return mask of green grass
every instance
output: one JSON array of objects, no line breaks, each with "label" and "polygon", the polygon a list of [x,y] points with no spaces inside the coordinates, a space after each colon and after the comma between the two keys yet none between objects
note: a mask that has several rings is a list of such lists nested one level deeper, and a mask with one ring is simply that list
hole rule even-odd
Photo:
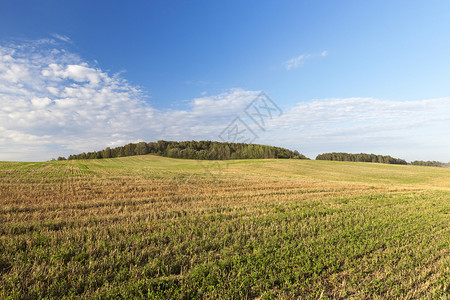
[{"label": "green grass", "polygon": [[450,169],[341,162],[286,160],[246,160],[217,162],[171,159],[148,155],[115,159],[37,163],[0,163],[0,298],[23,299],[50,298],[108,298],[177,298],[181,299],[252,298],[323,299],[346,298],[361,299],[448,298],[450,285]]}]

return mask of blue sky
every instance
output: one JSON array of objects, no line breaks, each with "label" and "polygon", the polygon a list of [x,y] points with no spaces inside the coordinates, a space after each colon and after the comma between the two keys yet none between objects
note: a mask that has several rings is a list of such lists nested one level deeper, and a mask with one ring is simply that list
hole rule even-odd
[{"label": "blue sky", "polygon": [[[269,124],[254,142],[294,148],[312,157],[327,151],[372,152],[392,155],[411,160],[417,159],[450,161],[449,147],[450,79],[450,23],[448,19],[450,3],[444,1],[256,1],[135,1],[9,1],[2,4],[0,14],[0,103],[0,160],[44,160],[56,156],[93,150],[139,140],[176,139],[218,139],[219,133],[237,116],[245,117],[244,109],[260,91],[264,91],[283,111],[283,115]],[[11,151],[11,145],[20,150]]]}]

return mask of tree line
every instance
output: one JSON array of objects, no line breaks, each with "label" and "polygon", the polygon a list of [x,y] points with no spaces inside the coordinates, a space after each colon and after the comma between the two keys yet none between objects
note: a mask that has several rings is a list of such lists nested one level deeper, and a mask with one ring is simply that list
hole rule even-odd
[{"label": "tree line", "polygon": [[341,161],[364,162],[380,163],[391,164],[397,164],[406,165],[407,163],[405,160],[388,156],[361,153],[359,154],[355,154],[339,152],[329,153],[319,154],[316,158],[316,160],[322,160]]},{"label": "tree line", "polygon": [[[69,155],[68,160],[87,159],[94,159],[111,158],[131,156],[137,155],[154,154],[166,157],[190,159],[213,160],[244,159],[263,159],[267,158],[294,159],[307,159],[304,155],[300,154],[297,150],[293,151],[284,148],[257,144],[233,143],[206,141],[183,141],[181,142],[161,140],[157,142],[148,142],[130,143],[124,146],[112,148],[108,147],[102,150],[98,151]],[[64,157],[59,157],[58,160],[64,160]]]},{"label": "tree line", "polygon": [[392,157],[387,155],[387,156],[371,154],[359,153],[361,154],[355,154],[339,152],[329,153],[319,154],[316,158],[316,160],[346,161],[358,162],[362,162],[383,163],[388,164],[415,165],[420,166],[443,167],[450,167],[450,163],[445,163],[437,161],[424,161],[418,160],[407,163],[406,160]]},{"label": "tree line", "polygon": [[427,161],[417,160],[410,163],[412,165],[424,166],[441,167],[449,167],[448,164],[442,162],[436,161]]}]

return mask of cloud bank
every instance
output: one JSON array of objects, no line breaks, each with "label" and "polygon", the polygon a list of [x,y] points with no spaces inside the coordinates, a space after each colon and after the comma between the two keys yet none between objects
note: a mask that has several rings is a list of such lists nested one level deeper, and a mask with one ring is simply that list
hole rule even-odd
[{"label": "cloud bank", "polygon": [[432,159],[449,161],[450,105],[450,98],[400,102],[368,98],[324,99],[300,102],[291,107],[285,108],[282,115],[269,121],[264,133],[244,115],[244,110],[260,92],[240,89],[231,89],[219,95],[204,96],[191,100],[186,110],[157,110],[150,105],[143,91],[117,74],[111,74],[64,49],[54,40],[48,39],[17,44],[3,44],[0,48],[0,160],[46,160],[57,156],[101,149],[108,146],[115,146],[137,141],[209,139],[220,140],[219,135],[236,116],[240,116],[259,137],[255,142],[288,147],[299,150],[312,157],[319,153],[331,151],[372,152],[395,155],[407,159]]},{"label": "cloud bank", "polygon": [[446,98],[410,101],[394,101],[369,98],[348,98],[346,99],[323,99],[300,103],[285,112],[283,117],[271,123],[272,129],[268,139],[276,139],[276,130],[283,133],[282,139],[285,145],[302,145],[303,152],[313,157],[318,153],[329,152],[359,152],[394,155],[409,160],[419,159],[449,161],[450,157],[448,151],[450,144],[448,137],[450,133],[450,98]]}]

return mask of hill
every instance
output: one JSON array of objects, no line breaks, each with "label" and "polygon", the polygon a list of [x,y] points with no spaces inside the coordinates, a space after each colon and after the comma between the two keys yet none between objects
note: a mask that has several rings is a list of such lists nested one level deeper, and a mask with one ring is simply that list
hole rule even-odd
[{"label": "hill", "polygon": [[214,161],[174,159],[151,155],[144,155],[111,159],[58,161],[41,163],[0,163],[0,298],[130,298],[330,298],[445,298],[449,296],[450,258],[450,229],[448,225],[450,210],[450,170],[443,168],[350,162],[264,159]]},{"label": "hill", "polygon": [[[257,144],[235,143],[231,143],[207,141],[186,141],[180,142],[159,140],[161,141],[148,143],[142,142],[136,144],[130,143],[124,146],[109,148],[99,151],[78,154],[69,156],[69,160],[76,159],[94,159],[124,157],[137,155],[156,154],[166,157],[175,158],[213,160],[246,159],[271,158],[284,158],[307,159],[306,157],[298,152],[278,147]],[[65,160],[60,157],[59,160]]]}]

